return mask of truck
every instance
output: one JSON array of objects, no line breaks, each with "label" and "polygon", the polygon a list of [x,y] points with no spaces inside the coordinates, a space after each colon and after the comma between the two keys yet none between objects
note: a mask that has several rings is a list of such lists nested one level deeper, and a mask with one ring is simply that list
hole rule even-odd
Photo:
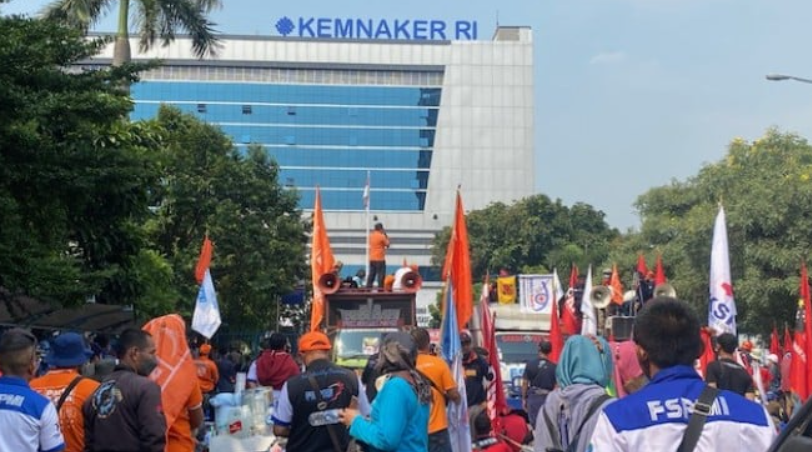
[{"label": "truck", "polygon": [[360,288],[341,288],[325,291],[325,312],[323,327],[333,344],[333,361],[339,365],[360,372],[366,365],[370,357],[377,354],[384,338],[389,332],[406,331],[416,328],[416,293],[420,286],[419,275],[402,289],[389,291]]},{"label": "truck", "polygon": [[491,306],[495,319],[495,330],[496,341],[500,356],[500,367],[501,375],[508,397],[507,401],[510,406],[516,408],[521,408],[521,380],[527,361],[538,357],[538,343],[548,338],[550,326],[550,315],[523,312],[518,304],[498,305]]}]

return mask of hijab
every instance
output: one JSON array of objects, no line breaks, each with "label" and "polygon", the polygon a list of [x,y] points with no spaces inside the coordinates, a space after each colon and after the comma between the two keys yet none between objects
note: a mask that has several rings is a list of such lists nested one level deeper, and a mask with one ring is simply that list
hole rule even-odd
[{"label": "hijab", "polygon": [[556,369],[556,375],[558,383],[562,388],[575,384],[592,384],[604,387],[608,385],[613,373],[612,353],[608,344],[604,338],[587,335],[573,335],[566,342]]},{"label": "hijab", "polygon": [[417,347],[410,334],[402,332],[388,334],[385,338],[379,354],[379,361],[376,367],[380,375],[385,376],[389,374],[400,373],[402,377],[405,374],[411,378],[405,378],[412,386],[416,392],[420,403],[425,404],[431,403],[432,399],[431,388],[430,384],[416,370]]}]

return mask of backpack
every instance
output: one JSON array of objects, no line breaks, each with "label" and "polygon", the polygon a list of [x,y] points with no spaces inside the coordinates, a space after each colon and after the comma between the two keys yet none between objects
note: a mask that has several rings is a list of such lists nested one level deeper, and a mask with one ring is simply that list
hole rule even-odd
[{"label": "backpack", "polygon": [[569,442],[566,449],[563,449],[560,440],[560,435],[557,427],[550,418],[545,410],[541,410],[548,431],[553,441],[553,446],[545,449],[546,452],[575,452],[583,429],[589,420],[595,415],[597,411],[607,400],[612,398],[606,394],[600,394],[590,405],[586,415],[579,426],[574,430],[575,434]]}]

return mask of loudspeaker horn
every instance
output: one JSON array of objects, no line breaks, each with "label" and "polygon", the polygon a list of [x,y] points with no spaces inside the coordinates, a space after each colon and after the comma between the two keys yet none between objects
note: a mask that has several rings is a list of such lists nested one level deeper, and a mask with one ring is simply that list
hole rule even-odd
[{"label": "loudspeaker horn", "polygon": [[340,282],[337,275],[333,273],[326,273],[321,276],[318,281],[318,286],[322,293],[329,295],[335,293],[340,287]]},{"label": "loudspeaker horn", "polygon": [[401,284],[402,290],[408,293],[412,293],[417,292],[421,288],[422,284],[422,278],[418,272],[410,271],[402,276],[401,280]]},{"label": "loudspeaker horn", "polygon": [[612,292],[611,288],[604,286],[600,285],[598,286],[594,286],[590,294],[590,301],[592,302],[593,308],[598,309],[603,309],[607,308],[610,304],[612,300]]},{"label": "loudspeaker horn", "polygon": [[653,297],[658,298],[676,298],[677,294],[675,288],[671,285],[667,283],[663,283],[655,287],[653,294]]}]

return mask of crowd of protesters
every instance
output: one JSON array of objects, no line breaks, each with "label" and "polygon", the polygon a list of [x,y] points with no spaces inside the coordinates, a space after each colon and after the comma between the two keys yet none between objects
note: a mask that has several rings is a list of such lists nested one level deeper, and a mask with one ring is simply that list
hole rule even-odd
[{"label": "crowd of protesters", "polygon": [[[633,340],[612,343],[599,336],[571,335],[566,341],[557,363],[550,361],[551,343],[541,342],[538,358],[528,362],[523,376],[522,409],[501,412],[493,425],[487,411],[487,389],[494,376],[486,358],[467,333],[461,334],[466,385],[459,388],[446,361],[436,356],[427,329],[385,335],[378,355],[371,359],[362,377],[331,362],[332,343],[324,333],[310,332],[298,338],[298,356],[292,356],[290,339],[278,332],[264,335],[261,353],[252,361],[235,349],[213,350],[210,344],[188,346],[183,319],[170,315],[157,326],[124,331],[113,340],[67,332],[40,340],[29,331],[17,328],[4,332],[0,341],[0,450],[57,452],[134,451],[194,452],[201,449],[197,441],[205,416],[213,417],[206,404],[215,393],[234,391],[238,372],[247,372],[247,387],[262,386],[274,391],[273,434],[285,439],[288,451],[419,451],[444,452],[453,450],[446,407],[462,400],[463,388],[470,413],[470,441],[475,451],[593,451],[675,450],[687,441],[692,450],[767,450],[787,416],[774,399],[781,394],[784,379],[777,355],[767,355],[763,368],[757,365],[762,357],[747,341],[740,345],[733,334],[716,336],[713,347],[718,359],[708,365],[703,379],[694,366],[703,349],[698,319],[685,302],[667,298],[650,301],[635,317]],[[181,337],[186,361],[164,358],[166,337]],[[173,384],[168,374],[181,370],[186,362],[194,379],[181,381],[184,391],[166,392]],[[760,377],[761,393],[753,381],[754,371]],[[753,401],[757,394],[763,402],[767,407]]]}]

